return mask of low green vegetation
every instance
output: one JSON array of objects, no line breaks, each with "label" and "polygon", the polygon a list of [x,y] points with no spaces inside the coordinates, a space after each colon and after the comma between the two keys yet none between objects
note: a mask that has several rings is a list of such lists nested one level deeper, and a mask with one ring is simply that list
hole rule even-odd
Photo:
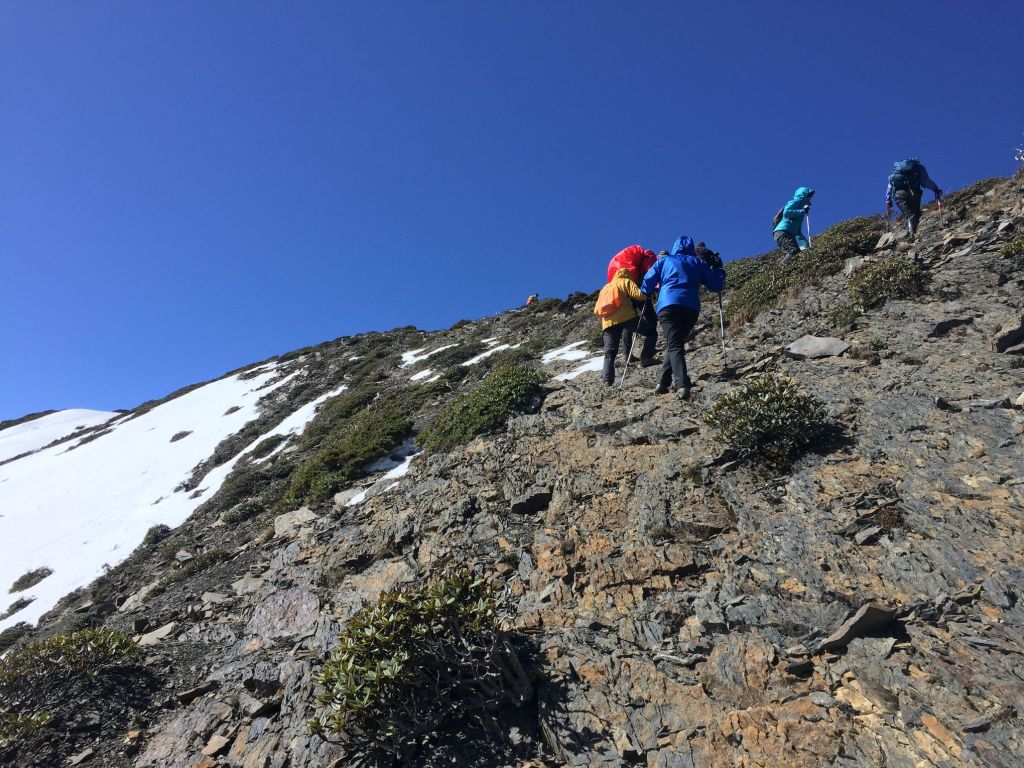
[{"label": "low green vegetation", "polygon": [[174,584],[184,581],[216,564],[231,558],[232,553],[222,549],[213,549],[202,553],[187,561],[162,579],[150,593],[147,597],[151,598],[161,594]]},{"label": "low green vegetation", "polygon": [[25,608],[33,602],[34,598],[27,598],[23,597],[16,600],[4,611],[0,615],[0,621],[5,620]]},{"label": "low green vegetation", "polygon": [[426,450],[433,452],[446,451],[468,442],[476,436],[502,428],[514,413],[524,411],[539,399],[541,391],[541,377],[534,369],[515,361],[503,361],[493,367],[487,377],[472,389],[459,395],[427,425],[417,438],[417,442]]},{"label": "low green vegetation", "polygon": [[51,723],[54,718],[54,712],[70,703],[79,705],[83,687],[92,688],[91,681],[116,669],[135,663],[138,649],[132,640],[120,632],[104,630],[83,630],[69,634],[57,635],[38,643],[27,643],[9,652],[0,662],[0,757],[8,756],[35,732]]},{"label": "low green vegetation", "polygon": [[288,490],[281,503],[284,507],[292,508],[306,504],[316,504],[327,500],[353,480],[363,475],[365,465],[379,458],[411,435],[414,422],[407,411],[393,398],[383,398],[357,413],[324,437],[317,451],[297,468],[292,475]]},{"label": "low green vegetation", "polygon": [[841,329],[852,325],[862,314],[859,308],[849,303],[841,303],[831,308],[826,314],[826,319],[832,328]]},{"label": "low green vegetation", "polygon": [[790,380],[769,373],[750,380],[719,397],[705,415],[705,421],[718,431],[720,438],[744,458],[775,466],[783,466],[812,445],[826,428],[826,410],[823,402],[814,396],[803,392]]},{"label": "low green vegetation", "polygon": [[850,280],[848,291],[851,302],[858,307],[865,310],[882,305],[889,299],[913,298],[925,294],[930,276],[927,270],[917,262],[898,257],[892,257],[866,266],[854,273]]},{"label": "low green vegetation", "polygon": [[0,632],[0,653],[4,653],[7,649],[16,643],[30,631],[31,625],[25,622],[19,622],[11,626]]},{"label": "low green vegetation", "polygon": [[309,724],[312,733],[339,735],[359,754],[381,750],[401,758],[409,755],[423,737],[435,731],[448,717],[496,707],[510,697],[502,659],[507,652],[499,627],[498,605],[494,590],[482,579],[469,572],[455,572],[427,586],[387,592],[377,602],[354,615],[343,627],[335,650],[316,678],[321,690],[318,697],[321,710]]},{"label": "low green vegetation", "polygon": [[775,250],[757,257],[734,260],[726,265],[729,298],[727,314],[731,321],[741,323],[749,321],[765,310],[777,307],[789,292],[815,283],[842,270],[848,258],[870,253],[885,227],[881,217],[859,217],[837,224],[814,237],[810,248],[783,262],[781,251]]},{"label": "low green vegetation", "polygon": [[27,572],[14,581],[9,589],[9,593],[14,593],[24,591],[36,585],[53,573],[51,569],[47,567],[40,567]]}]

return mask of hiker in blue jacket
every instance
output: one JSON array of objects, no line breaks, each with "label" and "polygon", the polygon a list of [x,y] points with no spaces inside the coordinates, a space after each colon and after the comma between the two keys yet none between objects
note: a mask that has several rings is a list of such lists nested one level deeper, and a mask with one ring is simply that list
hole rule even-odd
[{"label": "hiker in blue jacket", "polygon": [[942,190],[931,180],[925,167],[917,158],[910,158],[895,164],[888,180],[885,199],[887,216],[891,216],[894,200],[907,219],[908,230],[912,239],[915,235],[921,215],[921,200],[924,187],[933,191],[936,200],[941,200]]},{"label": "hiker in blue jacket", "polygon": [[644,277],[640,291],[650,297],[658,287],[657,314],[667,347],[655,394],[666,394],[673,382],[682,399],[688,399],[692,383],[688,375],[685,357],[685,341],[697,321],[700,307],[700,289],[702,285],[717,293],[724,288],[725,273],[721,260],[713,251],[705,250],[705,259],[697,258],[693,241],[688,236],[682,235],[676,241],[670,254],[657,260]]},{"label": "hiker in blue jacket", "polygon": [[807,240],[803,237],[802,232],[803,221],[810,207],[814,190],[807,187],[800,187],[795,190],[794,196],[776,215],[775,219],[776,223],[773,234],[776,244],[787,253],[784,260],[797,254],[808,246]]}]

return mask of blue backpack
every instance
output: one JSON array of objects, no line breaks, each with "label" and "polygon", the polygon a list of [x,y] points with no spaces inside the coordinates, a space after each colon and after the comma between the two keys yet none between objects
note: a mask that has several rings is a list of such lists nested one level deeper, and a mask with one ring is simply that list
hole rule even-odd
[{"label": "blue backpack", "polygon": [[894,191],[907,190],[916,192],[920,190],[921,164],[919,160],[911,158],[894,164],[893,170],[889,177],[889,181]]}]

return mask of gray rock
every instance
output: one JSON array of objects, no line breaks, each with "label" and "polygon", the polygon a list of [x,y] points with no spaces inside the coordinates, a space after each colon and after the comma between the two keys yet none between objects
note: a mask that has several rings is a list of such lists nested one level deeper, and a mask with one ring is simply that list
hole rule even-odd
[{"label": "gray rock", "polygon": [[170,622],[151,632],[144,635],[139,639],[138,644],[141,647],[146,647],[156,645],[173,633],[176,626],[176,622]]},{"label": "gray rock", "polygon": [[302,507],[298,509],[278,516],[274,520],[274,526],[275,536],[280,538],[298,535],[302,529],[307,527],[312,523],[319,519],[308,507]]},{"label": "gray rock", "polygon": [[888,625],[895,616],[895,611],[872,603],[868,603],[862,606],[819,645],[818,652],[844,648],[852,640]]},{"label": "gray rock", "polygon": [[787,356],[797,359],[815,359],[825,357],[839,356],[850,348],[852,344],[833,337],[821,337],[810,335],[806,335],[784,347],[784,352]]},{"label": "gray rock", "polygon": [[1011,320],[1005,323],[996,334],[992,342],[992,349],[996,352],[1007,352],[1011,348],[1024,342],[1024,317]]}]

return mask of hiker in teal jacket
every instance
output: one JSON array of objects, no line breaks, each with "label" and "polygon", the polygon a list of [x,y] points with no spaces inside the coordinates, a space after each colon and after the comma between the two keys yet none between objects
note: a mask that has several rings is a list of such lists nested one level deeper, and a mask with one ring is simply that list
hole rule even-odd
[{"label": "hiker in teal jacket", "polygon": [[805,187],[799,187],[795,192],[793,198],[776,215],[778,222],[774,230],[774,238],[777,245],[785,251],[787,258],[791,257],[808,247],[808,243],[802,234],[802,228],[805,216],[809,210],[815,190]]}]

